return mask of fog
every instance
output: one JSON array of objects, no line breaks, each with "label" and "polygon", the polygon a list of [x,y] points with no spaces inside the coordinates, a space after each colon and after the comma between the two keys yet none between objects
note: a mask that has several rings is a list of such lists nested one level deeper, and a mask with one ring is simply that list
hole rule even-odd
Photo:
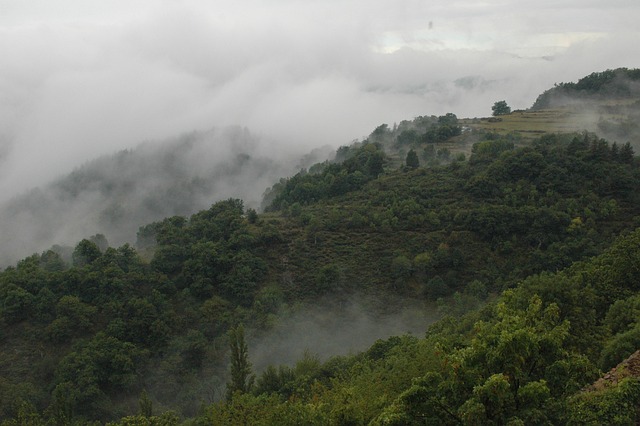
[{"label": "fog", "polygon": [[[6,201],[35,187],[45,188],[47,183],[98,157],[134,147],[145,141],[152,143],[188,133],[238,126],[248,129],[259,140],[255,148],[271,161],[283,152],[295,157],[316,147],[342,145],[368,134],[380,123],[392,123],[422,115],[439,115],[452,111],[460,117],[488,116],[494,101],[505,99],[513,109],[530,107],[539,94],[557,82],[573,81],[596,70],[640,66],[640,31],[637,26],[640,6],[635,0],[591,1],[483,2],[461,1],[371,0],[299,2],[288,0],[201,1],[144,0],[97,2],[62,0],[53,3],[40,0],[0,0],[0,201]],[[209,144],[206,157],[218,162],[233,161],[225,142]],[[15,228],[6,246],[25,235]]]},{"label": "fog", "polygon": [[266,333],[258,333],[258,337],[249,338],[247,342],[250,359],[255,372],[260,373],[269,365],[287,365],[292,366],[307,353],[318,357],[322,362],[333,356],[356,354],[369,348],[376,340],[398,335],[411,334],[417,337],[423,336],[430,324],[441,316],[433,308],[429,309],[420,301],[399,298],[395,300],[387,297],[386,313],[377,312],[366,296],[359,295],[348,301],[330,300],[320,301],[313,307],[307,307],[288,316],[283,314],[273,329]]},{"label": "fog", "polygon": [[353,1],[349,2],[223,1],[208,5],[195,1],[118,1],[102,3],[64,0],[57,2],[0,0],[0,136],[2,165],[0,193],[4,197],[41,183],[89,159],[135,145],[144,140],[160,139],[194,130],[205,130],[215,126],[240,125],[284,143],[311,147],[327,144],[338,145],[368,133],[377,124],[450,111],[460,116],[488,116],[493,101],[505,98],[515,108],[529,107],[539,93],[559,81],[571,81],[598,69],[638,65],[640,54],[636,48],[639,33],[634,19],[640,10],[637,2],[553,2],[483,2]]},{"label": "fog", "polygon": [[85,163],[68,174],[48,184],[12,198],[0,205],[0,240],[13,242],[0,247],[0,265],[8,265],[33,253],[40,253],[53,245],[74,246],[82,239],[99,233],[105,235],[111,246],[117,247],[127,242],[134,244],[139,227],[166,217],[177,215],[188,216],[209,206],[216,201],[229,198],[241,198],[246,208],[259,209],[264,190],[282,177],[330,157],[334,152],[329,146],[318,148],[304,154],[296,149],[277,149],[278,144],[253,134],[245,127],[213,128],[205,132],[194,132],[162,141],[154,141],[111,155],[106,155]]}]

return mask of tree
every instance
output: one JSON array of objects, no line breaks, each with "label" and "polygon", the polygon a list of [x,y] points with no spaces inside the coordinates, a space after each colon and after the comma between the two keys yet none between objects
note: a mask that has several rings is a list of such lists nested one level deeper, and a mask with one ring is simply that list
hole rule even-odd
[{"label": "tree", "polygon": [[99,258],[102,254],[98,246],[93,242],[84,238],[76,247],[73,252],[73,262],[74,266],[81,266],[92,263],[94,261]]},{"label": "tree", "polygon": [[553,401],[577,392],[582,386],[595,378],[597,371],[585,357],[568,351],[563,344],[569,335],[569,322],[561,319],[559,306],[552,303],[545,306],[540,298],[535,296],[530,299],[527,306],[515,307],[510,300],[514,294],[511,289],[503,294],[503,302],[496,304],[493,321],[479,321],[474,324],[474,336],[469,345],[453,351],[446,359],[441,370],[428,372],[423,377],[414,379],[411,385],[371,423],[381,425],[470,424],[494,425],[499,424],[562,424],[563,407]]},{"label": "tree", "polygon": [[397,140],[397,145],[410,145],[414,143],[418,140],[418,135],[417,131],[413,129],[408,129],[410,130],[404,130],[398,135]]},{"label": "tree", "polygon": [[89,240],[95,244],[99,249],[103,253],[109,246],[108,240],[106,238],[103,234],[97,234],[90,237]]},{"label": "tree", "polygon": [[248,222],[252,224],[254,224],[256,223],[258,219],[258,215],[255,209],[249,208],[246,212]]},{"label": "tree", "polygon": [[231,377],[231,381],[227,385],[227,400],[231,401],[234,393],[238,392],[243,393],[250,391],[253,386],[254,377],[251,370],[251,364],[248,358],[248,348],[244,336],[244,329],[242,324],[229,331],[229,339],[231,354],[231,365],[230,369]]},{"label": "tree", "polygon": [[503,101],[496,101],[492,107],[492,111],[493,111],[492,115],[495,116],[510,114],[511,113],[511,109],[506,102],[507,101],[501,100]]},{"label": "tree", "polygon": [[438,117],[438,124],[443,125],[449,126],[454,127],[452,126],[457,126],[458,122],[458,120],[456,114],[451,113],[447,113],[446,115]]},{"label": "tree", "polygon": [[148,395],[148,394],[144,388],[138,400],[138,402],[141,416],[148,418],[152,416],[153,407],[152,402]]},{"label": "tree", "polygon": [[620,148],[619,157],[619,161],[623,163],[627,163],[630,164],[633,162],[634,152],[629,142],[627,142]]},{"label": "tree", "polygon": [[415,168],[419,167],[419,161],[417,153],[412,149],[408,151],[406,158],[406,166],[410,168]]}]

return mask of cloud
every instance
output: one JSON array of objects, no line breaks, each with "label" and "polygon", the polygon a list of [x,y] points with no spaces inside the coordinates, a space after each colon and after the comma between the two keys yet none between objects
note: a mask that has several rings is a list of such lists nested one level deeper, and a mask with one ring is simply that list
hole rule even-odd
[{"label": "cloud", "polygon": [[[534,7],[524,1],[446,2],[399,1],[301,2],[289,0],[202,3],[197,1],[144,0],[104,2],[66,1],[57,2],[0,0],[0,112],[2,119],[0,131],[0,190],[3,196],[37,185],[91,158],[134,145],[143,140],[161,139],[188,131],[228,125],[241,125],[301,151],[328,143],[336,146],[369,133],[378,124],[451,111],[461,116],[487,116],[495,99],[505,99],[516,108],[530,107],[538,93],[561,81],[575,80],[591,72],[618,66],[637,67],[640,55],[634,47],[640,37],[633,18],[640,9],[637,2],[538,1]],[[459,81],[476,81],[470,86]]]}]

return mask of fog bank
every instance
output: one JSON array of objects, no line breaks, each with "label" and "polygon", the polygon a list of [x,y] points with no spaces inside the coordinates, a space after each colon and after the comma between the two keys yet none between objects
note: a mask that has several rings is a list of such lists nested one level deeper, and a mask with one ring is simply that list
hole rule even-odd
[{"label": "fog bank", "polygon": [[90,159],[134,146],[143,140],[160,140],[172,135],[231,125],[245,126],[286,146],[310,148],[327,144],[336,146],[369,133],[377,124],[454,111],[459,117],[489,116],[492,103],[503,98],[514,108],[528,108],[539,93],[560,81],[571,81],[599,69],[640,66],[639,35],[636,20],[640,5],[632,0],[612,2],[540,1],[534,4],[516,1],[479,3],[466,0],[450,2],[382,1],[310,2],[242,0],[205,3],[199,1],[141,0],[101,2],[62,0],[56,2],[0,0],[0,191],[2,199],[44,183]]},{"label": "fog bank", "polygon": [[301,168],[326,159],[333,151],[328,147],[305,152],[289,147],[285,149],[240,127],[229,127],[205,132],[195,132],[163,141],[152,141],[131,149],[92,160],[50,183],[21,194],[0,204],[0,239],[8,243],[0,246],[0,265],[8,265],[33,253],[41,253],[53,245],[74,246],[82,239],[100,233],[106,236],[111,246],[117,247],[127,242],[135,244],[138,227],[175,215],[188,216],[222,199],[237,198],[243,199],[246,208],[259,208],[263,192],[281,177],[291,175]]}]

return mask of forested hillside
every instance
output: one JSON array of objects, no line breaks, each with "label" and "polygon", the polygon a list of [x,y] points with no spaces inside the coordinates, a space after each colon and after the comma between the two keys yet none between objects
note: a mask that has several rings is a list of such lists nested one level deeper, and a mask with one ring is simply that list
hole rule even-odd
[{"label": "forested hillside", "polygon": [[[201,425],[210,424],[366,424],[389,425],[434,424],[634,424],[637,420],[640,378],[624,374],[614,385],[587,387],[640,347],[640,195],[636,189],[640,168],[631,143],[610,142],[591,133],[545,134],[531,142],[517,135],[464,127],[453,113],[380,126],[366,139],[338,149],[335,160],[322,162],[276,182],[265,194],[263,213],[232,197],[191,215],[171,216],[140,227],[136,244],[112,247],[101,233],[81,240],[69,253],[56,247],[28,257],[0,273],[0,418],[2,425],[41,424]],[[346,340],[365,342],[356,354],[327,340],[324,354],[307,351],[295,361],[264,353],[279,329],[308,315],[327,323],[339,317]],[[389,319],[408,327],[400,318],[408,311],[422,323],[416,334],[381,329]],[[381,330],[363,337],[356,310]],[[304,349],[301,334],[314,335],[313,324],[289,342],[288,352]]]}]

